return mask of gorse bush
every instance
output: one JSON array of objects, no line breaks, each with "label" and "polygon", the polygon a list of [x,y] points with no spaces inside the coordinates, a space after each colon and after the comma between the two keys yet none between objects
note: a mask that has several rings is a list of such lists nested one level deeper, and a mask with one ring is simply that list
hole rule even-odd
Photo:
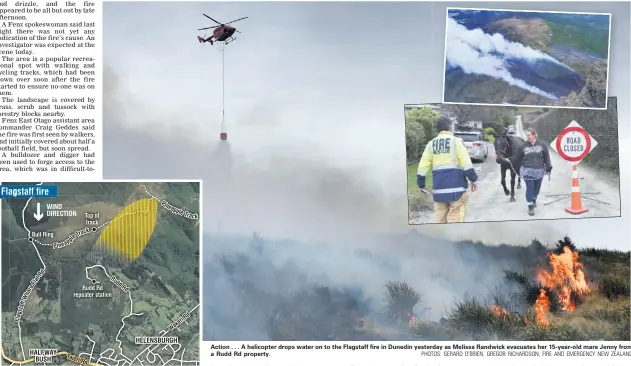
[{"label": "gorse bush", "polygon": [[499,314],[495,313],[488,304],[484,304],[475,298],[459,302],[448,312],[445,323],[447,327],[453,329],[459,334],[468,336],[475,340],[492,340],[497,339],[512,340],[520,327],[524,325],[524,321],[520,314],[509,312]]},{"label": "gorse bush", "polygon": [[406,151],[408,163],[418,162],[427,143],[437,135],[433,124],[440,118],[440,114],[433,111],[430,108],[424,107],[420,109],[412,109],[407,112],[405,124],[406,144]]},{"label": "gorse bush", "polygon": [[611,269],[610,272],[603,274],[598,284],[598,290],[601,295],[609,299],[613,300],[620,297],[629,298],[631,295],[629,279],[629,271],[618,269]]},{"label": "gorse bush", "polygon": [[356,338],[361,332],[362,321],[360,317],[360,306],[358,302],[352,295],[325,287],[315,286],[294,295],[286,302],[282,303],[273,310],[268,319],[267,326],[267,332],[271,339],[288,341],[293,340],[340,340]]},{"label": "gorse bush", "polygon": [[569,248],[572,252],[577,251],[577,247],[575,245],[569,237],[565,236],[562,240],[557,241],[555,248],[552,252],[553,253],[559,255],[557,254],[561,254],[564,252],[564,248]]}]

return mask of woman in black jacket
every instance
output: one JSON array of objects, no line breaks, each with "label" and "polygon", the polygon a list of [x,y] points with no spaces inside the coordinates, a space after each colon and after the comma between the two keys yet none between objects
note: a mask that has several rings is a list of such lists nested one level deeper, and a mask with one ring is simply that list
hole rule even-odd
[{"label": "woman in black jacket", "polygon": [[537,135],[536,131],[532,128],[528,128],[525,132],[527,140],[519,149],[516,155],[516,159],[520,164],[520,175],[526,184],[526,200],[528,204],[528,214],[533,217],[534,213],[534,208],[536,207],[537,197],[540,191],[543,179],[545,175],[550,173],[552,168],[549,151],[547,145],[541,142],[536,139]]}]

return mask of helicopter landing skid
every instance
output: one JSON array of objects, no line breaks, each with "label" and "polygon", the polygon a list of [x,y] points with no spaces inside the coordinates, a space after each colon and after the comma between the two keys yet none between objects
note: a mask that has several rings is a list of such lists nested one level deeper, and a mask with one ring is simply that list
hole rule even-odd
[{"label": "helicopter landing skid", "polygon": [[236,38],[232,37],[228,39],[225,43],[226,45],[236,40]]}]

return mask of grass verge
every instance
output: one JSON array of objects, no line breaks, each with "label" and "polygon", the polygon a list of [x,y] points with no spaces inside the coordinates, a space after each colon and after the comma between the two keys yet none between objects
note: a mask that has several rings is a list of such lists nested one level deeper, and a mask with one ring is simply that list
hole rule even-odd
[{"label": "grass verge", "polygon": [[[416,212],[431,209],[432,205],[431,199],[425,195],[420,193],[417,184],[417,178],[418,162],[407,165],[408,198],[408,208],[409,212]],[[432,175],[430,171],[426,178],[426,188],[431,191],[432,189]]]}]

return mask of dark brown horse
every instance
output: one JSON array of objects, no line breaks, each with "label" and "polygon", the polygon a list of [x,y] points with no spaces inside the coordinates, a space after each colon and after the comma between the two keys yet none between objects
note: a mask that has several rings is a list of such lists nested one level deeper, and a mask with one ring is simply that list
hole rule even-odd
[{"label": "dark brown horse", "polygon": [[[519,176],[520,162],[516,161],[515,156],[520,146],[521,146],[526,142],[522,139],[513,135],[496,135],[495,138],[494,144],[496,155],[496,162],[500,165],[501,177],[501,184],[504,190],[505,195],[510,196],[510,202],[515,202],[515,178],[517,178],[517,189],[521,189],[521,179]],[[511,183],[510,192],[506,185],[506,171],[510,171],[511,178],[510,185]]]}]

